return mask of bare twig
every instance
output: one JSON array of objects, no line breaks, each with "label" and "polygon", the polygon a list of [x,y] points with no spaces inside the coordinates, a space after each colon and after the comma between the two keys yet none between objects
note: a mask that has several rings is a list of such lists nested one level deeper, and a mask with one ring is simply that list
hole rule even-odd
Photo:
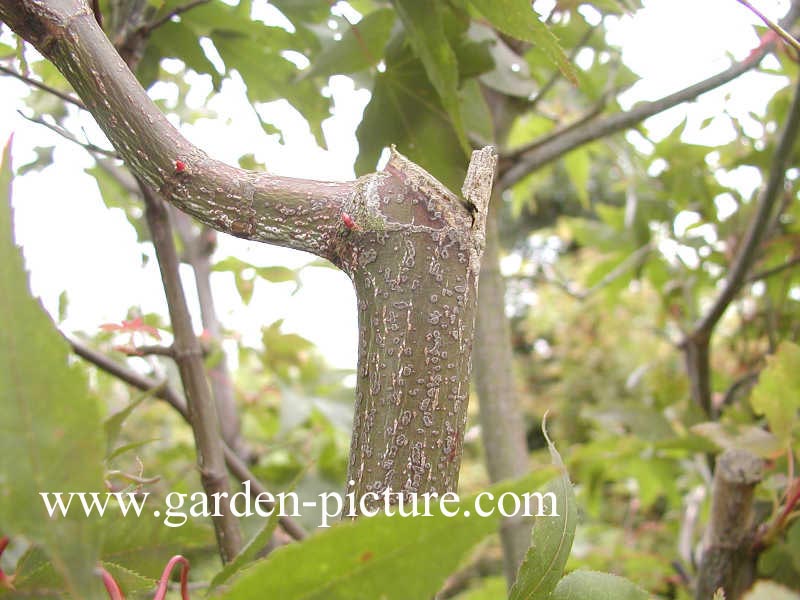
[{"label": "bare twig", "polygon": [[140,181],[140,190],[145,202],[145,215],[155,248],[174,334],[173,357],[178,367],[189,407],[190,422],[193,430],[202,484],[207,495],[221,498],[221,510],[212,517],[216,533],[218,546],[223,563],[231,561],[241,549],[241,536],[237,522],[230,509],[229,481],[225,467],[224,446],[215,404],[211,395],[206,377],[202,349],[192,327],[192,322],[179,274],[179,262],[166,207],[161,198]]},{"label": "bare twig", "polygon": [[[164,382],[158,382],[119,363],[107,356],[89,347],[79,340],[65,336],[68,342],[76,354],[105,372],[141,391],[151,393],[156,397],[166,402],[182,416],[189,423],[189,411],[183,398],[170,386]],[[269,509],[273,509],[275,504],[263,500],[268,492],[231,448],[224,446],[225,458],[229,471],[240,481],[250,481],[251,496],[256,497],[261,496],[261,502]],[[304,538],[308,535],[300,526],[289,517],[280,516],[279,522],[284,531],[297,541]]]},{"label": "bare twig", "polygon": [[151,34],[154,30],[162,26],[171,20],[171,19],[196,7],[209,2],[209,0],[193,0],[185,4],[178,6],[164,15],[155,19],[152,21],[143,25],[138,29],[137,33],[146,37]]},{"label": "bare twig", "polygon": [[69,94],[56,89],[42,82],[27,76],[3,65],[0,65],[0,72],[18,79],[28,84],[51,94],[86,111],[86,107],[81,100]]},{"label": "bare twig", "polygon": [[508,164],[512,164],[526,154],[540,147],[545,146],[572,131],[574,131],[588,124],[601,114],[607,104],[607,95],[603,94],[588,110],[571,122],[566,124],[557,126],[554,130],[516,149],[510,155],[503,157]]},{"label": "bare twig", "polygon": [[763,270],[748,276],[746,282],[750,283],[763,280],[778,274],[795,266],[800,264],[800,256],[796,256],[791,258],[784,263],[768,269]]},{"label": "bare twig", "polygon": [[736,0],[741,4],[746,7],[757,16],[771,29],[781,37],[786,42],[792,46],[795,50],[800,51],[800,42],[782,27],[777,23],[773,21],[761,12],[747,0]]},{"label": "bare twig", "polygon": [[761,371],[757,369],[749,372],[739,378],[731,384],[724,394],[721,404],[722,406],[726,406],[732,403],[740,389],[754,384],[758,379]]},{"label": "bare twig", "polygon": [[222,347],[223,337],[223,329],[217,314],[210,278],[212,269],[211,257],[216,247],[216,231],[202,225],[199,230],[194,227],[189,216],[172,207],[170,215],[184,249],[182,259],[186,263],[191,266],[194,273],[203,329],[207,336],[206,340],[214,347],[220,349],[221,357],[213,363],[207,366],[211,389],[217,408],[223,437],[227,444],[243,457],[249,456],[250,452],[241,436],[240,420],[236,405],[233,385],[227,364],[227,357]]},{"label": "bare twig", "polygon": [[710,416],[715,416],[711,402],[710,369],[710,340],[714,328],[740,290],[754,261],[765,232],[774,217],[774,207],[783,190],[786,170],[788,166],[791,152],[800,129],[800,80],[798,80],[790,109],[773,158],[767,182],[759,195],[755,213],[731,266],[723,288],[710,307],[695,324],[679,345],[683,349],[693,398],[698,405]]},{"label": "bare twig", "polygon": [[114,151],[108,150],[89,142],[83,142],[75,137],[72,133],[57,125],[49,123],[40,117],[30,117],[26,115],[21,111],[17,111],[21,116],[27,120],[33,123],[44,126],[56,133],[65,139],[82,147],[89,152],[95,154],[99,154],[111,158],[120,158]]},{"label": "bare twig", "polygon": [[[630,110],[610,115],[604,118],[592,120],[579,127],[574,128],[554,138],[550,138],[542,143],[534,143],[535,147],[522,155],[516,161],[508,162],[510,166],[499,175],[498,186],[501,190],[507,189],[534,171],[582,145],[624,130],[634,126],[648,118],[684,102],[692,100],[704,93],[720,86],[756,67],[765,56],[774,49],[775,43],[771,42],[760,46],[746,59],[711,77],[655,101],[640,103]],[[783,26],[787,26],[795,21],[800,15],[800,3],[793,1],[787,14],[782,21]]]},{"label": "bare twig", "polygon": [[649,243],[638,248],[626,257],[597,283],[588,289],[582,290],[576,290],[571,282],[567,281],[560,277],[552,277],[543,271],[543,282],[554,285],[575,299],[583,301],[609,285],[629,271],[639,266],[643,263],[647,256],[653,249],[653,244]]},{"label": "bare twig", "polygon": [[782,192],[787,168],[789,163],[791,152],[800,130],[800,78],[796,85],[794,97],[771,164],[768,180],[759,197],[756,211],[732,264],[724,287],[712,306],[695,327],[696,330],[710,331],[718,321],[743,284],[748,271],[754,261],[758,247],[763,237],[763,232],[770,222],[775,204]]},{"label": "bare twig", "polygon": [[135,346],[116,346],[114,350],[118,350],[130,356],[139,356],[154,355],[174,358],[174,350],[172,346],[148,345],[139,345]]}]

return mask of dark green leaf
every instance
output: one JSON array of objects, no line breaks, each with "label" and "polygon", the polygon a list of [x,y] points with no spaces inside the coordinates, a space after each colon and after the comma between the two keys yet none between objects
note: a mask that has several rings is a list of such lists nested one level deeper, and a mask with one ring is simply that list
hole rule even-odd
[{"label": "dark green leaf", "polygon": [[422,166],[452,190],[460,189],[466,170],[467,160],[451,122],[443,108],[436,92],[431,86],[420,61],[416,60],[407,47],[397,43],[387,53],[387,70],[377,75],[371,101],[366,107],[362,121],[358,128],[359,154],[355,167],[358,175],[373,171],[383,149],[393,144],[405,155]]},{"label": "dark green leaf", "polygon": [[446,33],[440,3],[424,3],[417,0],[394,0],[397,12],[404,25],[408,39],[417,57],[421,60],[428,78],[436,91],[446,112],[449,116],[458,139],[465,153],[471,150],[463,125],[459,105],[458,90],[459,76],[457,60]]}]

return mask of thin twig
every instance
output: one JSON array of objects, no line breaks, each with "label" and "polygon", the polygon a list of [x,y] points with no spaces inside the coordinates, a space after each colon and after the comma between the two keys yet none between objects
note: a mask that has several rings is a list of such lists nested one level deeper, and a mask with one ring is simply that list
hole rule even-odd
[{"label": "thin twig", "polygon": [[544,146],[563,136],[568,133],[586,125],[600,115],[607,105],[607,95],[604,93],[588,110],[573,121],[569,123],[558,126],[550,132],[516,149],[509,155],[503,158],[511,164],[522,156],[534,150],[539,147]]},{"label": "thin twig", "polygon": [[597,283],[591,287],[585,290],[575,290],[571,283],[562,279],[550,277],[543,272],[545,282],[556,286],[570,296],[578,300],[583,301],[612,283],[617,279],[632,269],[642,264],[646,257],[653,249],[653,245],[649,243],[638,248],[624,259],[613,269],[608,273]]},{"label": "thin twig", "polygon": [[[141,391],[152,394],[156,397],[168,403],[188,424],[189,420],[188,409],[184,400],[169,384],[155,380],[139,373],[115,361],[109,357],[89,347],[79,340],[66,336],[65,338],[76,354],[105,372]],[[231,448],[224,445],[226,463],[231,473],[241,482],[250,481],[251,495],[255,498],[261,495],[261,502],[271,511],[276,505],[265,500],[268,492]],[[288,516],[280,516],[279,522],[284,531],[294,539],[299,540],[307,537],[306,531]]]},{"label": "thin twig", "polygon": [[150,345],[139,345],[135,346],[118,346],[114,348],[130,356],[143,356],[152,355],[163,356],[171,358],[175,357],[174,349],[172,346]]},{"label": "thin twig", "polygon": [[723,289],[711,307],[695,326],[695,331],[702,330],[707,333],[714,327],[745,281],[746,276],[754,260],[758,248],[763,238],[763,234],[773,215],[775,205],[782,192],[791,152],[800,130],[800,79],[798,79],[789,113],[772,160],[767,182],[759,197],[756,211],[732,264]]},{"label": "thin twig", "polygon": [[753,385],[758,379],[761,371],[758,369],[747,373],[732,383],[725,393],[721,402],[721,406],[727,406],[731,404],[740,389],[749,385]]},{"label": "thin twig", "polygon": [[40,117],[30,117],[26,115],[21,111],[17,111],[23,118],[33,123],[44,126],[66,139],[82,147],[89,152],[95,154],[99,154],[111,158],[117,159],[121,158],[113,151],[110,151],[89,142],[83,142],[77,138],[67,130],[57,125],[49,123]]},{"label": "thin twig", "polygon": [[193,0],[183,5],[179,6],[162,16],[152,21],[141,26],[136,32],[144,36],[147,36],[155,30],[168,22],[174,17],[186,12],[200,5],[208,3],[210,0]]},{"label": "thin twig", "polygon": [[759,281],[770,277],[780,273],[797,265],[800,264],[800,256],[795,256],[782,264],[756,273],[749,276],[746,281],[748,283]]},{"label": "thin twig", "polygon": [[[767,43],[760,46],[746,59],[704,80],[655,101],[639,103],[630,110],[595,119],[553,138],[547,135],[542,143],[535,142],[533,148],[521,155],[514,161],[505,161],[509,166],[504,172],[500,173],[496,187],[501,191],[509,188],[531,173],[571,151],[585,144],[635,126],[650,117],[682,103],[693,100],[702,94],[723,85],[757,66],[760,62],[774,47],[775,43]],[[787,26],[795,21],[800,15],[800,3],[794,1],[781,23]]]},{"label": "thin twig", "polygon": [[229,483],[225,467],[224,442],[220,434],[220,427],[216,406],[212,397],[206,376],[202,349],[194,332],[191,318],[179,272],[179,261],[165,203],[159,195],[140,180],[141,194],[145,201],[145,217],[155,250],[165,294],[174,336],[173,348],[174,358],[178,368],[189,408],[202,484],[207,495],[219,494],[221,511],[212,516],[218,547],[223,563],[229,563],[241,550],[241,534],[238,523],[230,508]]},{"label": "thin twig", "polygon": [[761,189],[753,218],[749,224],[743,241],[734,257],[722,289],[709,308],[695,323],[679,344],[684,354],[693,399],[711,417],[715,417],[715,408],[711,403],[710,360],[710,340],[715,327],[746,281],[747,274],[755,259],[760,245],[775,213],[775,206],[782,192],[791,152],[800,130],[800,79],[798,79],[786,122],[781,133],[772,161],[766,185]]},{"label": "thin twig", "polygon": [[85,104],[79,99],[69,94],[56,89],[44,83],[34,79],[5,66],[0,65],[0,72],[18,79],[28,84],[51,94],[65,101],[74,105],[83,110],[87,110]]},{"label": "thin twig", "polygon": [[761,12],[747,0],[736,0],[741,4],[746,7],[757,16],[771,29],[776,33],[786,42],[792,46],[796,50],[800,53],[800,42],[796,39],[782,27],[777,23],[773,21]]}]

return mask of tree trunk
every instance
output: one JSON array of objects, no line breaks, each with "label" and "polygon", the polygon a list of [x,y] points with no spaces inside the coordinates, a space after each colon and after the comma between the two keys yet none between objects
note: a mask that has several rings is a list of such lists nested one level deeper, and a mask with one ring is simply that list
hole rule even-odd
[{"label": "tree trunk", "polygon": [[[480,404],[480,422],[488,472],[492,482],[523,475],[528,471],[528,458],[524,427],[515,392],[509,324],[505,314],[505,285],[499,266],[500,253],[497,223],[498,204],[501,199],[497,196],[487,223],[486,248],[482,263],[478,318],[476,323],[475,382]],[[504,520],[500,533],[504,553],[504,570],[509,587],[514,582],[518,568],[531,542],[530,534],[531,524],[515,518]]]},{"label": "tree trunk", "polygon": [[359,309],[359,346],[357,395],[347,490],[359,498],[368,493],[377,495],[386,492],[396,494],[455,491],[457,485],[469,390],[470,362],[485,218],[496,159],[492,149],[474,153],[463,192],[478,210],[471,216],[455,196],[424,171],[394,151],[384,175],[368,186],[346,208],[372,231],[351,230],[341,265],[354,281]]}]

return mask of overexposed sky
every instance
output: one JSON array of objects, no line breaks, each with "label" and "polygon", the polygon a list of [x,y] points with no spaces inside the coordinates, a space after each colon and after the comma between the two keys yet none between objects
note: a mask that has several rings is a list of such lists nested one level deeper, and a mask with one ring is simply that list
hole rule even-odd
[{"label": "overexposed sky", "polygon": [[[42,172],[15,179],[14,198],[17,241],[22,243],[34,293],[41,296],[46,307],[55,314],[60,292],[68,290],[69,307],[65,329],[94,333],[101,323],[121,321],[131,305],[167,314],[155,260],[142,269],[142,253],[152,257],[151,249],[136,243],[135,234],[120,210],[106,210],[93,179],[82,171],[93,163],[85,152],[43,127],[29,123],[17,114],[26,86],[10,77],[0,77],[0,141],[14,132],[14,161],[17,166],[33,160],[33,147],[56,145],[55,164]],[[662,96],[722,70],[730,64],[730,56],[740,60],[759,43],[750,25],[759,21],[735,0],[649,0],[636,16],[619,19],[610,29],[609,40],[622,46],[624,60],[643,80],[624,95],[623,106]],[[285,144],[265,135],[247,102],[240,81],[228,81],[208,107],[222,118],[203,120],[183,129],[184,135],[214,156],[233,163],[240,155],[251,152],[275,174],[321,179],[345,180],[353,178],[352,164],[358,151],[354,132],[369,97],[365,90],[355,90],[349,78],[334,77],[329,84],[336,108],[324,125],[329,151],[318,148],[300,116],[283,101],[262,107],[286,131]],[[335,367],[355,367],[357,327],[354,295],[348,278],[333,269],[314,268],[303,271],[301,290],[292,296],[293,284],[258,283],[251,305],[242,309],[230,274],[215,274],[213,280],[220,316],[227,327],[257,341],[259,326],[285,317],[284,331],[297,332],[312,340]],[[744,115],[751,110],[762,111],[768,99],[782,84],[776,77],[752,73],[688,106],[676,108],[647,122],[655,137],[664,135],[689,114],[688,141],[712,143],[729,142],[734,133],[721,108]],[[218,257],[231,254],[259,266],[282,264],[295,268],[314,259],[310,255],[221,236]],[[788,0],[753,2],[765,13],[776,19],[788,8]],[[93,141],[104,139],[87,115],[72,119],[73,131],[85,129]],[[196,76],[190,102],[201,102],[209,82]],[[154,90],[162,97],[170,98],[175,92],[165,85]],[[708,116],[718,117],[701,133],[698,125]],[[188,270],[186,284],[192,306],[196,305]],[[536,5],[546,11],[547,0]]]}]

